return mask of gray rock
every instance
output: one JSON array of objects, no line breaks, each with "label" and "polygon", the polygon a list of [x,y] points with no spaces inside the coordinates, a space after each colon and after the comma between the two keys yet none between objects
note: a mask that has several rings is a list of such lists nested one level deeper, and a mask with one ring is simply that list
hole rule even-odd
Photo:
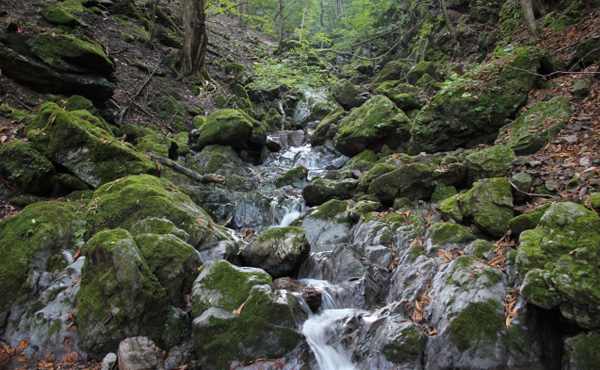
[{"label": "gray rock", "polygon": [[107,354],[106,354],[102,361],[101,368],[101,370],[117,370],[117,360],[118,358],[116,353],[111,352]]},{"label": "gray rock", "polygon": [[119,370],[162,370],[163,368],[161,350],[155,345],[153,341],[146,337],[131,337],[120,342],[118,349],[118,360]]},{"label": "gray rock", "polygon": [[350,203],[347,201],[331,200],[308,212],[302,219],[301,227],[305,231],[306,237],[311,247],[312,252],[332,251],[337,245],[348,243],[352,221],[348,216],[347,209]]}]

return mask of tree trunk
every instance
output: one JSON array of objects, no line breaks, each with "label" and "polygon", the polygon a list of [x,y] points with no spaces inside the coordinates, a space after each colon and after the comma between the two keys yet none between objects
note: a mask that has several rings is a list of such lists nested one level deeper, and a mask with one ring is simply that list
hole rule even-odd
[{"label": "tree trunk", "polygon": [[449,32],[452,37],[456,42],[457,38],[456,31],[453,25],[448,13],[446,1],[445,0],[441,0],[441,5],[444,18]]},{"label": "tree trunk", "polygon": [[248,14],[248,9],[247,11],[248,5],[248,1],[250,0],[242,0],[239,6],[238,5],[239,20],[241,28],[244,30],[246,29],[247,25],[245,16]]},{"label": "tree trunk", "polygon": [[320,0],[320,25],[322,30],[324,30],[324,18],[325,8],[323,0]]},{"label": "tree trunk", "polygon": [[280,19],[279,26],[279,34],[278,49],[282,51],[283,43],[283,28],[284,24],[283,5],[283,0],[279,0],[279,15]]},{"label": "tree trunk", "polygon": [[308,10],[309,0],[305,0],[303,14],[300,27],[300,32],[299,39],[300,43],[302,41],[304,26],[305,26],[306,18]]},{"label": "tree trunk", "polygon": [[521,5],[524,17],[525,23],[532,38],[535,39],[537,38],[538,34],[537,26],[533,10],[532,0],[520,0]]},{"label": "tree trunk", "polygon": [[204,0],[183,0],[183,17],[185,33],[181,59],[181,71],[183,76],[194,76],[206,78],[207,74],[205,66],[205,60],[206,50],[208,43],[206,28],[204,6]]}]

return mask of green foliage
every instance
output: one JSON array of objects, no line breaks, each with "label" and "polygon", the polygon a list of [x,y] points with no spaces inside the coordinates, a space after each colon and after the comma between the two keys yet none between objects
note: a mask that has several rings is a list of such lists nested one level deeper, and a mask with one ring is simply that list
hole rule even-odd
[{"label": "green foliage", "polygon": [[260,63],[254,64],[254,73],[256,76],[253,82],[246,87],[253,90],[264,90],[269,91],[283,85],[297,91],[313,88],[317,89],[328,87],[335,82],[328,72],[315,65],[309,65],[309,57],[304,53],[289,53],[281,58],[273,59],[268,59]]}]

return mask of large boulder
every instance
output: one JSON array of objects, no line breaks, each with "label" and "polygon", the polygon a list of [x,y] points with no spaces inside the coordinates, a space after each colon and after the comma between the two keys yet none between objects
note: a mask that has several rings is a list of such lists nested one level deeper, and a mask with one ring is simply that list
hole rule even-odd
[{"label": "large boulder", "polygon": [[30,144],[17,141],[14,141],[4,144],[0,149],[0,175],[9,182],[16,188],[33,195],[46,196],[53,193],[57,175],[53,164]]},{"label": "large boulder", "polygon": [[289,276],[295,272],[297,272],[300,265],[310,252],[310,246],[304,232],[301,228],[292,226],[278,228],[278,227],[270,228],[255,238],[241,250],[240,257],[243,263],[248,266],[262,268],[274,278]]},{"label": "large boulder", "polygon": [[334,147],[343,154],[351,157],[367,149],[378,149],[385,144],[392,148],[397,148],[402,144],[408,142],[411,123],[410,119],[401,111],[394,104],[389,98],[379,95],[370,99],[359,108],[355,110],[347,117],[342,119],[338,125],[338,132],[334,139]]},{"label": "large boulder", "polygon": [[347,243],[350,235],[350,231],[352,224],[352,220],[348,215],[349,201],[334,200],[330,200],[325,203],[309,211],[302,219],[301,226],[304,231],[312,252],[319,252],[328,250],[332,250],[338,245]]},{"label": "large boulder", "polygon": [[[184,241],[200,251],[204,259],[204,254],[210,254],[213,249],[223,249],[223,258],[231,253],[235,253],[237,248],[227,232],[213,221],[202,208],[198,206],[186,195],[181,192],[170,182],[151,176],[133,176],[101,186],[93,195],[94,202],[86,210],[87,228],[87,233],[91,236],[100,231],[107,229],[120,228],[132,231],[139,229],[138,222],[148,219],[164,219],[170,221],[162,225],[173,224],[186,233],[176,233]],[[162,232],[154,231],[150,226],[150,233],[163,234]]]},{"label": "large boulder", "polygon": [[517,155],[526,155],[535,153],[541,149],[562,130],[570,119],[570,106],[567,99],[560,97],[555,97],[547,101],[542,102],[519,117],[512,123],[504,127],[496,141],[498,143],[504,143],[513,149]]},{"label": "large boulder", "polygon": [[512,163],[516,158],[515,154],[509,147],[502,145],[496,145],[489,148],[478,151],[473,151],[465,156],[465,163],[468,168],[468,177],[470,182],[474,182],[484,178],[501,177],[508,175],[508,174],[512,168]]},{"label": "large boulder", "polygon": [[284,356],[301,343],[302,335],[297,331],[293,311],[291,306],[278,300],[273,291],[272,280],[268,274],[259,269],[244,267],[237,267],[223,260],[215,260],[204,264],[194,284],[193,294],[194,308],[192,312],[193,317],[194,345],[196,353],[203,365],[208,369],[228,369],[230,364],[236,361],[247,362],[263,358],[275,359]]},{"label": "large boulder", "polygon": [[[505,56],[506,64],[495,74],[480,77],[489,81],[482,89],[477,72],[467,73],[455,81],[447,82],[443,89],[418,114],[411,134],[410,151],[416,153],[423,151],[431,152],[448,151],[467,145],[471,146],[481,143],[489,143],[496,138],[498,129],[506,124],[506,120],[513,116],[522,105],[526,103],[528,94],[535,85],[540,73],[546,73],[554,70],[553,60],[549,54],[534,47],[517,48],[509,55]],[[497,70],[498,59],[490,62],[489,69]],[[488,69],[481,69],[482,73],[487,73]]]},{"label": "large boulder", "polygon": [[38,91],[70,95],[77,94],[85,96],[93,100],[104,101],[111,97],[115,88],[111,76],[115,69],[115,63],[108,58],[99,44],[88,42],[67,34],[40,34],[35,36],[23,34],[9,33],[0,39],[0,67],[3,73],[20,83],[30,87]]},{"label": "large boulder", "polygon": [[398,197],[406,197],[412,200],[416,200],[420,199],[425,200],[429,199],[433,193],[434,187],[431,182],[433,173],[435,169],[434,165],[419,163],[411,163],[374,179],[370,184],[368,190],[369,194],[373,194],[385,203],[389,203]]},{"label": "large boulder", "polygon": [[514,216],[513,205],[513,198],[510,183],[504,178],[490,178],[488,179],[483,179],[475,183],[472,189],[460,196],[458,202],[463,215],[474,223],[477,227],[495,237],[502,237],[508,229],[509,223]]},{"label": "large boulder", "polygon": [[600,281],[600,216],[580,205],[567,202],[552,205],[545,212],[540,221],[541,227],[523,231],[519,237],[520,246],[516,259],[517,270],[524,281],[520,292],[526,300],[545,309],[558,308],[564,317],[582,327],[589,329],[600,326],[600,293],[597,288]]},{"label": "large boulder", "polygon": [[200,151],[206,146],[215,144],[231,146],[237,149],[245,149],[252,138],[254,126],[254,120],[242,111],[233,109],[221,109],[212,114],[195,130],[190,133],[189,141],[189,145],[192,150]]},{"label": "large boulder", "polygon": [[159,343],[165,343],[163,336],[176,328],[170,328],[166,319],[169,312],[169,300],[164,288],[150,270],[132,235],[124,229],[100,231],[87,242],[83,252],[86,258],[82,271],[80,291],[77,296],[77,319],[79,332],[87,349],[96,353],[103,353],[114,351],[118,346],[120,341],[131,336],[147,336]]},{"label": "large boulder", "polygon": [[352,198],[356,192],[356,188],[358,184],[358,180],[352,179],[347,179],[339,181],[337,180],[328,180],[319,178],[315,178],[303,189],[303,196],[308,206],[313,206],[320,205],[331,199],[336,199],[343,200]]},{"label": "large boulder", "polygon": [[47,103],[41,106],[33,120],[26,126],[28,139],[38,151],[55,163],[64,167],[83,181],[95,188],[105,183],[128,175],[148,173],[157,174],[158,170],[155,162],[137,152],[118,140],[106,129],[103,123],[86,111],[67,112],[53,103]]},{"label": "large boulder", "polygon": [[332,93],[336,100],[341,104],[344,109],[349,110],[358,107],[363,104],[366,100],[366,98],[360,95],[360,91],[357,86],[356,86],[347,80],[341,80],[332,87]]}]

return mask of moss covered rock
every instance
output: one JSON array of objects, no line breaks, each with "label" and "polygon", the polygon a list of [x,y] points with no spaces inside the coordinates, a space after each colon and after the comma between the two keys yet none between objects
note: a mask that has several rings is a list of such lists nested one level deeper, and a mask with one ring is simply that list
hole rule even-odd
[{"label": "moss covered rock", "polygon": [[470,348],[477,345],[481,342],[494,342],[498,340],[504,328],[505,319],[502,311],[503,307],[500,303],[494,300],[490,300],[486,302],[474,302],[469,304],[451,323],[448,328],[450,336],[461,352],[464,352]]},{"label": "moss covered rock", "polygon": [[337,124],[345,112],[342,107],[338,107],[332,111],[325,117],[324,117],[311,135],[310,139],[312,146],[322,145],[325,141],[334,137],[337,132]]},{"label": "moss covered rock", "polygon": [[380,84],[386,81],[398,80],[404,77],[409,70],[409,66],[404,62],[399,60],[394,60],[396,61],[391,61],[386,64],[379,73],[374,81],[374,85]]},{"label": "moss covered rock", "polygon": [[353,84],[347,80],[341,80],[335,84],[332,88],[332,93],[335,98],[340,104],[344,109],[349,110],[353,108],[358,107],[366,101],[365,97],[361,96],[358,87]]},{"label": "moss covered rock", "polygon": [[310,246],[304,232],[301,228],[293,226],[279,228],[275,227],[270,228],[251,241],[248,245],[241,250],[240,257],[244,264],[248,266],[262,268],[274,278],[289,276],[297,271],[303,260],[307,258],[310,251]]},{"label": "moss covered rock", "polygon": [[212,221],[210,217],[187,196],[181,192],[170,182],[151,176],[131,176],[122,180],[113,182],[100,187],[94,194],[93,202],[89,206],[86,212],[86,218],[88,222],[88,235],[92,235],[104,229],[123,228],[131,231],[138,222],[150,218],[159,218],[168,220],[189,235],[184,241],[201,251],[212,248],[222,242],[228,242],[230,238],[226,232]]},{"label": "moss covered rock", "polygon": [[251,139],[255,123],[249,116],[241,111],[232,109],[221,109],[212,114],[198,127],[197,132],[192,131],[189,144],[190,148],[197,151],[202,150],[205,146],[215,144],[231,146],[237,149],[241,149],[246,147]]},{"label": "moss covered rock", "polygon": [[0,321],[4,320],[8,312],[17,300],[26,301],[38,292],[38,277],[47,272],[53,272],[67,266],[67,261],[62,253],[64,249],[75,253],[76,234],[85,227],[85,222],[78,209],[79,203],[45,202],[40,202],[28,206],[19,214],[0,223],[0,252],[3,257],[0,266]]},{"label": "moss covered rock", "polygon": [[391,203],[396,197],[407,197],[412,200],[416,200],[421,199],[426,200],[430,198],[433,191],[433,185],[431,184],[432,176],[435,166],[433,165],[418,163],[412,163],[376,178],[371,182],[368,189],[368,193],[374,195],[385,203]]},{"label": "moss covered rock", "polygon": [[567,338],[564,342],[565,353],[563,357],[563,369],[567,370],[584,369],[593,369],[597,367],[600,362],[600,334],[593,332],[588,333],[582,333],[573,337]]},{"label": "moss covered rock", "polygon": [[169,301],[166,292],[149,268],[131,234],[126,229],[100,231],[86,243],[83,253],[87,257],[82,270],[80,289],[77,295],[77,314],[78,330],[85,348],[97,353],[114,351],[122,339],[134,336],[147,336],[158,343],[165,344],[163,331],[168,330],[165,325],[169,307]]},{"label": "moss covered rock", "polygon": [[466,193],[460,196],[459,202],[460,208],[464,216],[468,218],[479,228],[495,237],[500,237],[504,235],[508,228],[509,222],[514,217],[512,192],[510,183],[504,178],[492,178],[488,179],[483,179],[474,184],[473,188]]},{"label": "moss covered rock", "polygon": [[319,178],[315,178],[303,189],[303,196],[308,206],[313,206],[320,205],[331,199],[336,199],[343,200],[352,198],[356,192],[356,188],[358,184],[358,181],[353,179],[347,179],[339,181],[337,180],[327,180]]},{"label": "moss covered rock", "polygon": [[470,232],[463,226],[455,223],[447,222],[437,223],[431,226],[426,236],[430,241],[432,246],[443,247],[450,244],[465,243],[475,240],[476,236]]},{"label": "moss covered rock", "polygon": [[522,115],[512,123],[506,126],[501,132],[496,142],[499,143],[504,143],[514,150],[517,155],[525,155],[535,153],[541,149],[563,129],[570,118],[570,106],[567,99],[560,97],[555,97],[547,101],[542,102]]},{"label": "moss covered rock", "polygon": [[[132,174],[150,173],[154,174],[158,173],[156,164],[148,158],[133,150],[128,146],[119,141],[104,129],[93,124],[89,113],[76,114],[84,111],[68,112],[60,108],[55,103],[47,103],[42,105],[32,122],[27,125],[27,137],[37,150],[53,161],[65,167],[71,172],[91,186],[97,187],[109,181]],[[81,117],[86,115],[90,120]]]},{"label": "moss covered rock", "polygon": [[426,61],[422,61],[411,68],[406,75],[406,80],[412,85],[416,85],[419,80],[425,75],[428,75],[435,79],[435,78],[440,76],[437,72],[437,68],[434,62]]},{"label": "moss covered rock", "polygon": [[275,180],[275,186],[279,188],[284,186],[289,185],[300,188],[306,183],[308,174],[308,169],[303,166],[298,166],[298,167],[291,169]]},{"label": "moss covered rock", "polygon": [[28,193],[35,195],[46,196],[53,192],[56,179],[56,172],[53,164],[30,144],[17,141],[13,141],[3,145],[0,149],[0,174],[16,188]]},{"label": "moss covered rock", "polygon": [[311,247],[311,252],[329,251],[335,249],[336,246],[347,243],[350,236],[350,229],[352,225],[352,220],[347,213],[351,203],[352,202],[332,199],[309,211],[302,217],[300,225],[305,232],[306,237]]},{"label": "moss covered rock", "polygon": [[353,156],[367,149],[376,149],[385,144],[392,148],[396,148],[402,144],[408,141],[411,122],[405,114],[397,108],[391,100],[384,96],[375,96],[369,100],[359,108],[355,110],[347,117],[341,120],[338,126],[338,132],[334,139],[335,148],[347,156]]},{"label": "moss covered rock", "polygon": [[520,246],[516,259],[517,270],[523,279],[521,294],[528,301],[546,309],[559,308],[563,316],[585,328],[592,328],[600,325],[600,291],[599,287],[600,275],[600,221],[598,215],[577,204],[567,202],[552,205],[545,212],[540,221],[541,227],[523,231],[519,237]]},{"label": "moss covered rock", "polygon": [[457,194],[447,198],[440,203],[440,210],[442,214],[443,219],[448,221],[449,220],[453,220],[459,223],[462,222],[463,218],[464,217],[459,205],[459,194]]},{"label": "moss covered rock", "polygon": [[193,295],[194,305],[193,316],[194,344],[197,355],[207,369],[221,369],[228,368],[230,363],[237,361],[250,361],[262,358],[279,358],[294,349],[302,341],[302,336],[295,328],[295,320],[291,307],[287,304],[278,302],[272,290],[272,278],[262,270],[251,268],[241,268],[222,261],[212,261],[204,265],[194,285]]},{"label": "moss covered rock", "polygon": [[0,41],[0,66],[4,74],[10,77],[19,83],[30,87],[37,91],[70,95],[77,94],[85,96],[93,100],[104,101],[111,97],[115,88],[112,75],[115,70],[115,63],[108,58],[99,44],[81,40],[73,35],[44,33],[36,36],[12,33]]},{"label": "moss covered rock", "polygon": [[509,224],[509,228],[511,231],[513,236],[518,237],[523,231],[531,229],[535,229],[540,223],[541,218],[545,212],[550,206],[550,203],[542,206],[531,212],[525,213],[517,216],[510,220]]},{"label": "moss covered rock", "polygon": [[489,148],[478,151],[471,152],[465,156],[465,162],[468,168],[468,175],[469,181],[475,182],[481,179],[495,177],[502,177],[507,175],[512,168],[512,163],[516,158],[515,154],[509,147],[502,145],[496,145]]},{"label": "moss covered rock", "polygon": [[[552,72],[555,67],[549,54],[534,47],[521,47],[499,60],[494,60],[476,72],[465,74],[455,81],[446,82],[441,90],[417,116],[411,134],[410,150],[415,153],[423,151],[432,152],[452,150],[462,146],[490,142],[496,138],[497,130],[506,124],[505,120],[514,115],[526,101],[528,94],[535,85],[538,77],[536,73]],[[485,80],[489,80],[488,70],[497,70],[492,75],[492,80],[487,84],[482,92],[478,73],[486,74]],[[500,61],[507,61],[501,68],[497,66]]]}]

